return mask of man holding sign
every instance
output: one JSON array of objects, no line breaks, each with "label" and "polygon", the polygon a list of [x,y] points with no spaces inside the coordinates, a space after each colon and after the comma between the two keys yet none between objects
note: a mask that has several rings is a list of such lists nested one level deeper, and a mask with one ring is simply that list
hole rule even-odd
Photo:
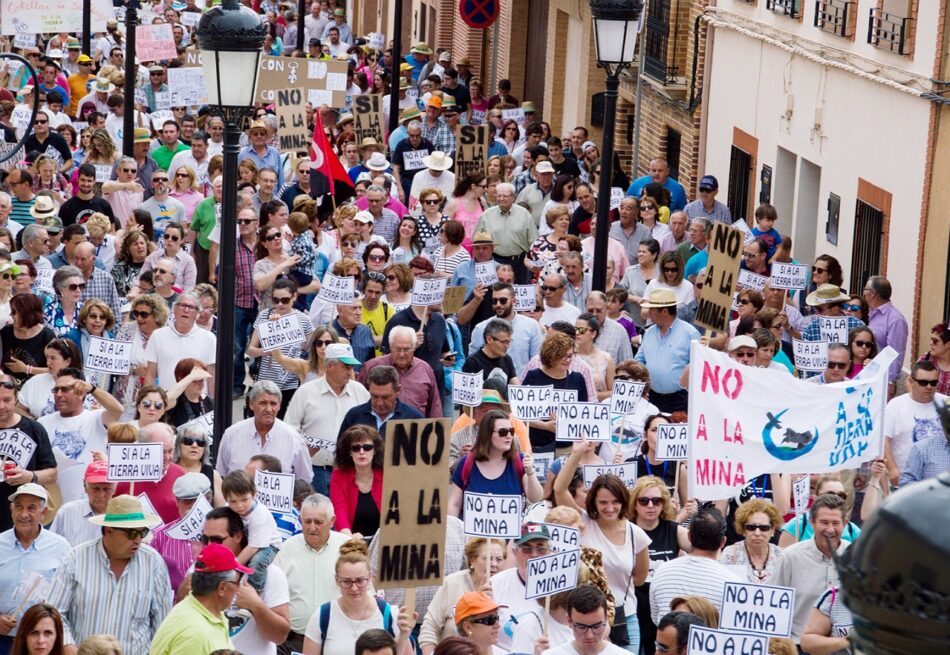
[{"label": "man holding sign", "polygon": [[[848,335],[851,329],[858,327],[866,327],[862,320],[843,314],[843,304],[850,301],[850,296],[842,291],[836,284],[822,284],[813,292],[806,297],[806,304],[814,309],[818,316],[802,330],[802,341],[824,341],[842,343],[848,343]],[[828,325],[840,323],[842,328],[830,334]],[[833,322],[827,319],[838,319]]]},{"label": "man holding sign", "polygon": [[[413,304],[397,313],[389,320],[384,331],[381,346],[383,354],[390,354],[390,333],[396,326],[408,326],[416,335],[415,356],[431,366],[438,386],[440,397],[444,397],[445,393],[444,365],[450,364],[443,361],[443,354],[449,352],[450,348],[447,338],[447,328],[445,319],[441,313],[441,304],[442,300],[441,296],[437,298],[428,298],[432,303],[426,306],[417,305],[413,298]],[[417,296],[414,287],[413,296]],[[417,285],[421,279],[416,278]]]}]

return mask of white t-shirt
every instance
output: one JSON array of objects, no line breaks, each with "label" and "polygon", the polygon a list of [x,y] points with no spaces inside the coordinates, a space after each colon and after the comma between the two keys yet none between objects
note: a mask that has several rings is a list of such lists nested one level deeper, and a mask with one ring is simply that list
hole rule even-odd
[{"label": "white t-shirt", "polygon": [[172,324],[155,330],[148,342],[145,352],[147,363],[157,363],[157,384],[167,391],[176,385],[174,370],[179,360],[187,358],[195,358],[207,365],[214,365],[216,358],[216,339],[213,333],[196,325],[186,336],[178,332]]},{"label": "white t-shirt", "polygon": [[[371,617],[362,621],[353,621],[344,615],[339,605],[339,598],[330,602],[329,626],[326,639],[324,642],[320,624],[320,609],[314,612],[305,632],[305,636],[318,644],[323,643],[322,655],[352,655],[355,650],[355,644],[358,636],[367,630],[374,629],[385,629],[382,615],[378,609]],[[397,639],[400,633],[397,622],[398,608],[391,605],[391,627]]]},{"label": "white t-shirt", "polygon": [[[904,469],[913,444],[931,436],[943,434],[939,418],[933,403],[919,403],[914,400],[909,392],[896,397],[887,403],[885,413],[884,434],[891,439],[891,449],[896,464],[900,470]],[[935,400],[939,403],[945,402],[948,397],[941,394],[935,394]]]},{"label": "white t-shirt", "polygon": [[[543,652],[542,655],[581,655],[573,646],[573,638],[560,646],[551,648]],[[608,641],[598,655],[623,655],[629,652],[624,649],[609,642]]]},{"label": "white t-shirt", "polygon": [[[543,609],[536,600],[525,600],[526,589],[515,567],[500,572],[491,578],[492,596],[495,602],[509,607],[499,608],[498,612],[501,622],[497,645],[507,652],[511,652],[512,641],[514,632],[517,626],[526,621],[535,620],[527,615],[534,614],[536,618],[542,615]],[[533,653],[533,648],[526,652]]]},{"label": "white t-shirt", "polygon": [[277,527],[276,522],[271,513],[261,502],[255,501],[251,511],[247,516],[242,516],[242,520],[247,531],[248,541],[248,546],[260,549],[270,546],[280,547],[283,541]]},{"label": "white t-shirt", "polygon": [[83,481],[86,465],[92,461],[92,452],[97,451],[105,453],[107,449],[107,430],[103,423],[104,408],[95,410],[85,410],[76,416],[65,418],[58,412],[41,417],[37,420],[47,431],[57,464],[58,471],[57,481],[64,503],[84,497]]},{"label": "white t-shirt", "polygon": [[[581,544],[596,549],[602,553],[602,561],[606,579],[613,595],[615,604],[623,604],[626,617],[636,615],[637,601],[633,584],[631,579],[635,566],[634,552],[638,553],[647,548],[652,541],[642,529],[631,522],[627,522],[623,545],[618,545],[608,540],[595,520],[590,520],[584,512],[582,514],[586,527],[582,535]],[[629,541],[633,534],[633,544]]]},{"label": "white t-shirt", "polygon": [[25,406],[33,416],[38,418],[53,413],[55,409],[51,391],[55,381],[52,375],[48,373],[43,373],[29,378],[22,387],[19,393],[19,402]]},{"label": "white t-shirt", "polygon": [[[515,653],[534,653],[535,644],[542,634],[542,617],[537,615],[531,615],[517,625],[514,634],[512,645],[510,652]],[[573,641],[573,632],[568,624],[561,624],[552,618],[548,621],[548,642],[556,647]]]},{"label": "white t-shirt", "polygon": [[623,423],[622,430],[618,429],[622,418],[618,416],[611,421],[612,431],[609,441],[602,443],[599,455],[605,462],[613,463],[617,450],[621,451],[621,462],[632,459],[639,455],[643,436],[643,431],[646,419],[658,413],[660,409],[642,397],[635,407],[633,412],[622,417]]},{"label": "white t-shirt", "polygon": [[[277,647],[275,643],[264,638],[257,627],[255,618],[252,616],[242,627],[239,632],[231,635],[232,640],[235,650],[244,653],[253,653],[263,655],[276,655]],[[260,595],[265,606],[272,609],[289,603],[289,589],[286,575],[278,566],[268,566],[265,584]]]},{"label": "white t-shirt", "polygon": [[566,321],[573,324],[581,312],[578,308],[565,301],[560,307],[554,308],[549,306],[545,303],[545,308],[539,320],[540,325],[545,328],[556,321]]}]

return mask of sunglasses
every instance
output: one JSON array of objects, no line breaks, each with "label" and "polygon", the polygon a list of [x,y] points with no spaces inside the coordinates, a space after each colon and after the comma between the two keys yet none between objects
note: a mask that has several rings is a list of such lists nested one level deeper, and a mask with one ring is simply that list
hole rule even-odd
[{"label": "sunglasses", "polygon": [[836,496],[843,500],[847,500],[847,495],[848,494],[843,491],[839,491],[835,492],[826,492],[820,495],[831,495]]},{"label": "sunglasses", "polygon": [[746,305],[750,303],[751,302],[750,300],[746,298],[742,298],[736,302],[740,305]]},{"label": "sunglasses", "polygon": [[267,241],[272,241],[280,238],[280,233],[272,233],[268,235],[266,235],[264,240]]},{"label": "sunglasses", "polygon": [[656,209],[656,206],[652,205],[641,205],[640,208],[641,211],[654,210]]},{"label": "sunglasses", "polygon": [[48,124],[48,120],[37,120],[33,122],[36,125],[41,125]]},{"label": "sunglasses", "polygon": [[205,447],[207,444],[207,440],[205,439],[187,436],[181,438],[181,444],[187,446],[196,446]]},{"label": "sunglasses", "polygon": [[16,389],[16,385],[12,382],[7,380],[2,380],[4,381],[0,381],[0,387],[10,390],[14,390]]},{"label": "sunglasses", "polygon": [[258,219],[237,219],[238,220],[236,222],[240,225],[249,225],[253,223],[256,223]]},{"label": "sunglasses", "polygon": [[745,524],[743,529],[747,532],[754,532],[756,531],[764,533],[769,532],[772,528],[772,526],[768,524]]},{"label": "sunglasses", "polygon": [[[355,248],[358,246],[358,242],[352,241],[345,241],[341,243],[343,247]],[[268,237],[268,240],[270,240],[270,237]]]},{"label": "sunglasses", "polygon": [[133,311],[132,314],[135,318],[143,318],[141,319],[147,318],[153,315],[151,312],[143,311]]},{"label": "sunglasses", "polygon": [[219,544],[223,544],[226,537],[217,536],[201,535],[201,541],[204,545],[208,545],[210,543]]},{"label": "sunglasses", "polygon": [[816,266],[812,266],[812,273],[814,274],[821,273],[825,273],[829,270],[825,268],[820,268]]},{"label": "sunglasses", "polygon": [[861,311],[861,306],[856,304],[843,304],[842,306],[842,310],[855,312]]},{"label": "sunglasses", "polygon": [[153,401],[146,399],[146,400],[141,401],[142,408],[149,409],[163,410],[165,407],[165,403],[162,401]]},{"label": "sunglasses", "polygon": [[100,314],[94,314],[90,313],[87,317],[88,319],[95,320],[107,320],[107,316]]},{"label": "sunglasses", "polygon": [[9,273],[3,273],[0,277],[4,280],[10,280],[15,279],[13,275]]},{"label": "sunglasses", "polygon": [[72,283],[65,286],[69,291],[73,292],[82,290],[83,292],[86,288],[86,283]]},{"label": "sunglasses", "polygon": [[872,342],[866,341],[858,339],[855,339],[853,343],[859,347],[864,348],[870,348],[876,345]]},{"label": "sunglasses", "polygon": [[493,298],[492,301],[492,305],[504,305],[508,303],[508,299],[506,298]]},{"label": "sunglasses", "polygon": [[663,267],[663,271],[666,273],[676,273],[680,270],[676,267]]},{"label": "sunglasses", "polygon": [[658,506],[662,506],[664,504],[664,500],[662,496],[652,497],[646,497],[642,496],[637,498],[637,503],[639,506],[646,507],[650,505]]},{"label": "sunglasses", "polygon": [[133,173],[131,174],[137,173],[137,169],[136,169],[123,168],[119,170],[124,173]]},{"label": "sunglasses", "polygon": [[696,288],[701,289],[704,287],[704,282],[698,282],[694,284]]},{"label": "sunglasses", "polygon": [[580,326],[582,327],[576,327],[575,330],[576,334],[580,334],[582,335],[587,333],[590,329],[591,328]]},{"label": "sunglasses", "polygon": [[170,240],[174,242],[178,242],[180,239],[180,237],[176,235],[164,234],[163,237],[164,240]]},{"label": "sunglasses", "polygon": [[116,528],[124,533],[129,540],[134,540],[140,538],[145,538],[150,532],[149,528],[135,528],[131,529],[125,528]]},{"label": "sunglasses", "polygon": [[158,177],[152,179],[152,184],[157,183],[166,182],[170,181],[168,177]]},{"label": "sunglasses", "polygon": [[931,386],[936,388],[940,380],[924,380],[915,378],[911,378],[915,383],[924,387]]},{"label": "sunglasses", "polygon": [[514,436],[514,428],[501,428],[495,431],[500,437]]},{"label": "sunglasses", "polygon": [[369,255],[368,258],[370,261],[381,262],[386,261],[387,257],[384,255]]},{"label": "sunglasses", "polygon": [[397,280],[397,277],[393,274],[389,274],[385,276],[388,281],[393,281]]},{"label": "sunglasses", "polygon": [[428,199],[423,201],[424,204],[431,205],[438,205],[441,201],[437,199]]},{"label": "sunglasses", "polygon": [[186,173],[177,173],[175,177],[178,178],[189,178],[190,180],[190,176]]},{"label": "sunglasses", "polygon": [[352,453],[365,452],[370,452],[374,450],[375,446],[372,444],[353,444],[350,449]]},{"label": "sunglasses", "polygon": [[559,286],[552,286],[542,285],[540,289],[544,292],[553,292],[561,289],[563,287]]},{"label": "sunglasses", "polygon": [[850,363],[840,362],[833,362],[829,361],[827,364],[827,369],[836,369],[845,370],[850,367]]},{"label": "sunglasses", "polygon": [[470,619],[470,622],[476,624],[488,626],[493,626],[497,624],[501,618],[496,614],[491,616],[474,619]]},{"label": "sunglasses", "polygon": [[273,300],[277,303],[283,305],[288,304],[292,301],[292,297],[280,297],[280,298],[272,296]]}]

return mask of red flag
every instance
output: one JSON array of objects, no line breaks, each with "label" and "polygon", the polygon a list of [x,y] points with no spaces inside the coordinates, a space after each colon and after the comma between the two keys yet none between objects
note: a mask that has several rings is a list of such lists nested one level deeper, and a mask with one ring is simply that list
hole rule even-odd
[{"label": "red flag", "polygon": [[354,187],[353,183],[339,159],[332,150],[325,134],[320,111],[316,110],[314,114],[315,126],[310,150],[311,162],[311,196],[316,197],[335,192],[335,182],[343,183],[352,191]]}]

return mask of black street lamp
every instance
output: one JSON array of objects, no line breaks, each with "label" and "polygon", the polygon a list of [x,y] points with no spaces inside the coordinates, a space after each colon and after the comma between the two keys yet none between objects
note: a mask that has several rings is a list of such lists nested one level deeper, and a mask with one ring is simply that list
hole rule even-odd
[{"label": "black street lamp", "polygon": [[231,425],[234,366],[234,336],[236,220],[239,141],[243,119],[251,114],[255,100],[258,67],[267,30],[260,16],[236,0],[223,0],[222,4],[207,11],[199,21],[196,32],[201,51],[210,111],[222,117],[225,123],[223,160],[223,183],[220,219],[220,262],[218,271],[219,315],[217,336],[214,426],[214,454],[224,432]]},{"label": "black street lamp", "polygon": [[140,4],[138,0],[125,0],[126,8],[125,20],[126,36],[124,64],[124,88],[123,93],[125,100],[123,119],[123,136],[122,140],[123,156],[128,157],[133,157],[135,117],[135,88],[138,70],[136,62],[136,28],[138,24],[137,12]]},{"label": "black street lamp", "polygon": [[589,0],[593,20],[597,54],[597,66],[606,70],[606,84],[601,165],[601,172],[598,189],[598,196],[592,289],[603,291],[606,287],[606,266],[608,249],[610,202],[614,153],[614,137],[617,99],[619,86],[619,76],[622,70],[629,67],[634,56],[643,4],[641,0]]}]

